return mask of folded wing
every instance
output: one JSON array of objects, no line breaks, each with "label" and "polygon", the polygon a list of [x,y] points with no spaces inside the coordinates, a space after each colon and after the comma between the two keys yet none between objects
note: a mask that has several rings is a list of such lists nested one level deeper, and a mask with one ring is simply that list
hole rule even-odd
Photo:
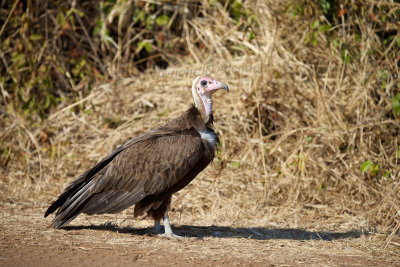
[{"label": "folded wing", "polygon": [[158,196],[162,198],[164,194],[171,194],[183,188],[203,169],[209,164],[213,157],[213,150],[208,142],[201,139],[200,134],[193,128],[177,131],[153,130],[147,134],[131,140],[113,152],[101,161],[94,167],[83,174],[71,183],[54,203],[50,206],[44,217],[58,209],[56,216],[53,222],[53,227],[61,227],[68,223],[80,213],[92,214],[115,213],[123,210],[150,196]]}]

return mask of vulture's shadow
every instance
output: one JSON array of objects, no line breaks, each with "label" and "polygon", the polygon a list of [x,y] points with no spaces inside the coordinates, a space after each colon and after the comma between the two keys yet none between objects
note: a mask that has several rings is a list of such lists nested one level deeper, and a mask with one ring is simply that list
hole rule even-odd
[{"label": "vulture's shadow", "polygon": [[[258,240],[262,240],[279,239],[304,241],[309,240],[317,240],[330,241],[339,239],[354,238],[359,238],[363,235],[368,235],[368,233],[357,230],[352,230],[344,232],[322,231],[310,231],[302,229],[290,228],[275,228],[253,227],[237,227],[239,228],[224,226],[197,226],[184,225],[172,228],[175,234],[185,237],[204,238],[208,237],[221,238],[242,238]],[[70,226],[63,228],[66,230],[81,230],[88,229],[92,230],[109,231],[126,234],[142,236],[155,236],[157,235],[152,227],[144,228],[123,227],[110,223],[98,225],[84,226]]]}]

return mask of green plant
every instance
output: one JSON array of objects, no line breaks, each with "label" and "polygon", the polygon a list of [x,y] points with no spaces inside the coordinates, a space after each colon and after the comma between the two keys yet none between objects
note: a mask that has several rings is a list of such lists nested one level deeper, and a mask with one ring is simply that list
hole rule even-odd
[{"label": "green plant", "polygon": [[364,173],[368,171],[372,176],[376,175],[379,171],[379,164],[375,163],[374,164],[371,160],[367,160],[362,164],[360,169],[362,173]]},{"label": "green plant", "polygon": [[397,94],[397,95],[392,98],[392,104],[393,112],[397,115],[399,115],[400,113],[400,93]]}]

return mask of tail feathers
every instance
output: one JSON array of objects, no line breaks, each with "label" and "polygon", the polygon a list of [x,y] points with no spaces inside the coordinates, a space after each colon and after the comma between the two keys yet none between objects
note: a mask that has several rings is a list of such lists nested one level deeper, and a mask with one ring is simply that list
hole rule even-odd
[{"label": "tail feathers", "polygon": [[52,203],[45,213],[44,217],[48,217],[47,216],[55,211],[59,208],[67,201],[70,196],[74,195],[76,191],[77,191],[82,187],[85,182],[85,178],[87,178],[83,175],[82,175],[72,182],[69,186],[65,188],[63,192],[58,198],[55,202]]},{"label": "tail feathers", "polygon": [[45,213],[44,217],[46,218],[47,216],[55,211],[60,207],[63,205],[70,195],[70,192],[63,192],[56,201],[52,203],[53,204],[49,207]]},{"label": "tail feathers", "polygon": [[51,225],[56,228],[60,228],[72,221],[76,216],[80,214],[85,205],[93,196],[91,188],[94,180],[92,180],[85,184],[76,192],[69,197],[62,205],[58,210],[54,219]]},{"label": "tail feathers", "polygon": [[90,188],[93,183],[93,180],[85,181],[84,177],[79,177],[69,185],[54,203],[49,207],[45,213],[44,218],[58,209],[55,218],[53,219],[52,226],[56,228],[60,228],[67,224],[75,218],[80,212],[86,203],[90,198],[92,194]]},{"label": "tail feathers", "polygon": [[[96,174],[105,168],[117,155],[132,143],[128,143],[118,148],[103,159],[96,165],[81,175],[72,182],[69,186],[65,188],[63,192],[55,202],[49,207],[45,213],[44,218],[58,209],[56,217],[53,222],[53,227],[61,227],[71,221],[75,217],[79,214],[79,212],[74,215],[68,213],[69,215],[63,210],[71,205],[75,206],[70,211],[74,210],[76,213],[79,205],[83,207],[82,203],[88,201],[88,199],[79,199],[84,202],[79,203],[72,201],[72,197],[76,199],[84,193],[81,189],[91,182]],[[55,223],[61,220],[65,221],[61,223]],[[91,197],[87,195],[86,197]]]},{"label": "tail feathers", "polygon": [[73,208],[68,211],[70,212],[65,211],[59,214],[57,214],[52,223],[52,226],[55,228],[61,228],[67,225],[68,224],[76,217],[80,214],[86,203],[86,202],[90,200],[91,196],[90,195],[87,199],[80,203],[76,203],[70,208]]}]

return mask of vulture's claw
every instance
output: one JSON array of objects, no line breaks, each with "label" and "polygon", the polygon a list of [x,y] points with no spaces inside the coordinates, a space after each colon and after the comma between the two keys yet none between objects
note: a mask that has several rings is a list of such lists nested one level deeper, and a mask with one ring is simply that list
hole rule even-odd
[{"label": "vulture's claw", "polygon": [[158,236],[171,239],[179,240],[183,240],[184,238],[184,237],[177,235],[173,233],[166,233],[162,234],[159,234]]}]

